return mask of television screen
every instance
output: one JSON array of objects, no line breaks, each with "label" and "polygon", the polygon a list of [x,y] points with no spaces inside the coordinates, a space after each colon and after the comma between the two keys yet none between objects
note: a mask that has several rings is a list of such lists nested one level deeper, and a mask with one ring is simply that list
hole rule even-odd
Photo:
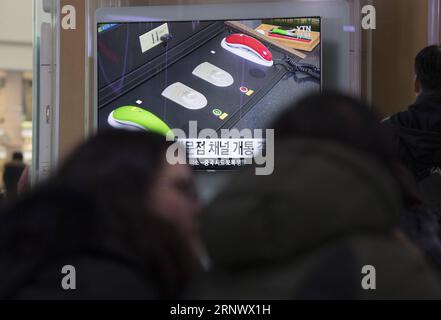
[{"label": "television screen", "polygon": [[[202,21],[101,23],[97,24],[97,78],[98,130],[109,128],[149,131],[164,135],[171,132],[186,146],[190,164],[200,169],[229,169],[247,164],[256,152],[265,152],[265,134],[253,135],[259,130],[269,129],[273,120],[285,109],[307,92],[321,90],[321,21],[319,17],[303,18],[278,18],[231,21]],[[254,133],[247,137],[246,132]]]}]

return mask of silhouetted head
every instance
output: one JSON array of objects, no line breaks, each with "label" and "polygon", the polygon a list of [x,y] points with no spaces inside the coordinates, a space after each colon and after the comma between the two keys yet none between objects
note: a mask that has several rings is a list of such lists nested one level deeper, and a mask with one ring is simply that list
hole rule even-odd
[{"label": "silhouetted head", "polygon": [[[24,287],[33,285],[22,280],[33,279],[46,267],[50,268],[62,258],[69,261],[88,257],[112,265],[116,262],[123,262],[155,288],[152,292],[162,298],[176,298],[192,275],[200,266],[196,251],[199,244],[199,237],[197,221],[198,205],[192,173],[189,167],[184,165],[170,165],[166,160],[166,152],[170,145],[164,137],[142,132],[131,132],[120,130],[112,130],[99,134],[77,148],[66,160],[51,179],[28,194],[0,215],[0,272],[11,275],[10,280],[0,286],[0,296],[17,294],[17,283]],[[121,274],[116,271],[112,276],[117,278]],[[60,286],[56,277],[56,287]]]},{"label": "silhouetted head", "polygon": [[[163,136],[141,132],[133,132],[121,130],[110,130],[90,139],[87,143],[82,146],[63,164],[55,178],[58,183],[86,192],[95,198],[101,210],[110,212],[117,216],[130,218],[134,221],[144,214],[153,214],[177,226],[190,241],[193,247],[198,246],[199,233],[196,216],[199,211],[199,204],[196,193],[192,171],[187,165],[169,165],[166,160],[166,152],[170,144]],[[138,227],[142,229],[141,225],[134,223],[133,227]]]},{"label": "silhouetted head", "polygon": [[313,138],[330,140],[359,151],[376,160],[387,168],[399,183],[406,204],[420,203],[420,196],[412,179],[404,167],[399,163],[397,151],[390,128],[383,126],[368,106],[351,97],[337,93],[328,92],[326,93],[310,95],[302,99],[294,106],[285,113],[281,115],[274,125],[276,139],[293,138]]},{"label": "silhouetted head", "polygon": [[21,152],[14,152],[12,156],[12,160],[17,161],[23,161],[23,153]]},{"label": "silhouetted head", "polygon": [[169,297],[183,286],[198,266],[199,233],[197,221],[199,206],[191,169],[185,165],[170,165],[166,160],[166,152],[170,144],[163,136],[142,132],[132,132],[121,130],[109,130],[94,137],[78,148],[62,165],[50,184],[61,190],[80,194],[92,204],[91,217],[84,221],[84,216],[74,217],[76,224],[86,238],[94,234],[118,243],[137,259],[143,261],[145,265],[141,269],[153,273],[163,296]]},{"label": "silhouetted head", "polygon": [[380,123],[369,107],[350,97],[339,93],[324,93],[318,94],[310,95],[302,99],[292,108],[285,113],[274,124],[276,138],[293,137],[307,137],[332,140],[369,154],[384,162],[396,156],[394,143],[392,137]]},{"label": "silhouetted head", "polygon": [[418,94],[422,91],[434,91],[441,90],[441,46],[434,45],[425,48],[419,52],[415,59],[415,72],[416,76],[415,85],[415,90]]}]

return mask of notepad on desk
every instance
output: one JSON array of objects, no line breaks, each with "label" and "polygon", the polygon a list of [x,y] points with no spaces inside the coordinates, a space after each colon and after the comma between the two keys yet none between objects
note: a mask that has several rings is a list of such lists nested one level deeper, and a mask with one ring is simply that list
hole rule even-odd
[{"label": "notepad on desk", "polygon": [[312,31],[308,32],[309,36],[307,37],[301,37],[297,38],[293,36],[285,35],[278,33],[271,33],[271,30],[281,28],[277,26],[265,24],[262,24],[255,30],[261,33],[264,32],[267,37],[278,42],[283,45],[287,47],[305,51],[310,52],[314,50],[320,43],[320,32],[316,32]]}]

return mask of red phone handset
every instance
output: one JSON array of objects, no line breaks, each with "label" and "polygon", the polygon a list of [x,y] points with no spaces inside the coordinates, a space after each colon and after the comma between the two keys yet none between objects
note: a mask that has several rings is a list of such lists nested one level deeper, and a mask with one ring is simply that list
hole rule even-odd
[{"label": "red phone handset", "polygon": [[222,42],[222,47],[227,50],[248,60],[261,65],[268,66],[273,66],[273,58],[272,54],[268,48],[264,44],[258,40],[250,36],[243,34],[232,34],[224,39]]}]

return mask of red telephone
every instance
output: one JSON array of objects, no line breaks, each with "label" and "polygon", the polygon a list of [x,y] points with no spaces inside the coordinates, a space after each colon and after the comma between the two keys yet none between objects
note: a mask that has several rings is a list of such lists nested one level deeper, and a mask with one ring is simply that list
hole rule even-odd
[{"label": "red telephone", "polygon": [[232,34],[224,39],[222,42],[222,47],[227,50],[243,58],[258,64],[269,67],[273,65],[273,57],[270,51],[263,43],[256,39],[250,36],[243,34]]}]

